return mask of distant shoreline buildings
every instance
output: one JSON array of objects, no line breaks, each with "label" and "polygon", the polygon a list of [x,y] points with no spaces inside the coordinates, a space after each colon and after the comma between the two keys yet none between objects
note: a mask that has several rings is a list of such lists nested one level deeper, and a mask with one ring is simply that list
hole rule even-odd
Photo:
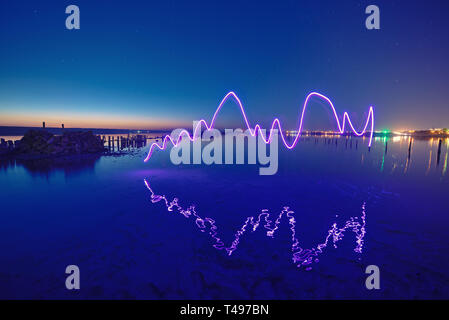
[{"label": "distant shoreline buildings", "polygon": [[[449,138],[449,129],[445,128],[440,128],[436,129],[418,130],[412,130],[400,131],[384,130],[374,131],[373,137],[378,137],[401,136],[420,137],[425,138],[429,137],[434,137]],[[334,136],[338,135],[349,136],[356,136],[352,131],[348,131],[341,134],[340,132],[336,131],[304,131],[300,134],[304,135],[315,136]],[[286,136],[290,136],[294,137],[299,133],[295,130],[287,130],[285,132]],[[370,136],[370,131],[366,131],[364,136]]]}]

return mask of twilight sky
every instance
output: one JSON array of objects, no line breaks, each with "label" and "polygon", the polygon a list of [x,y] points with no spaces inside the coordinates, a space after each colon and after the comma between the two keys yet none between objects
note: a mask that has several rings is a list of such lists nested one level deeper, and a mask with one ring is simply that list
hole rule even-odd
[{"label": "twilight sky", "polygon": [[[296,127],[303,101],[309,92],[317,91],[328,96],[334,103],[340,115],[347,110],[356,125],[360,126],[365,120],[369,106],[374,104],[376,115],[376,129],[392,129],[449,127],[449,18],[449,0],[396,0],[305,0],[273,1],[195,0],[139,1],[73,0],[67,1],[13,0],[0,2],[0,125],[39,126],[43,120],[51,126],[113,128],[138,128],[143,129],[191,126],[191,121],[203,118],[209,120],[222,97],[229,91],[235,91],[244,103],[251,123],[260,122],[265,125],[278,116],[286,129]],[[305,127],[327,129],[336,127],[330,120],[328,109],[316,99],[308,110]],[[81,15],[81,30],[66,30],[65,25],[65,7],[71,4],[79,5]],[[381,15],[381,30],[366,30],[365,25],[365,8],[371,4],[379,5]],[[242,121],[235,106],[229,103],[219,121],[220,126],[240,125]]]}]

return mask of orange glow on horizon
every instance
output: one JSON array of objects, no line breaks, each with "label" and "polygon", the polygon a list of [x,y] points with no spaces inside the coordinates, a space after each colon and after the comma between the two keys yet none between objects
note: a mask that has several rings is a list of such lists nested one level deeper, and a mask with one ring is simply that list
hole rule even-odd
[{"label": "orange glow on horizon", "polygon": [[154,130],[170,128],[185,127],[185,123],[181,123],[181,121],[174,121],[170,119],[166,119],[146,117],[125,116],[113,115],[93,115],[89,116],[81,115],[51,115],[47,114],[33,115],[26,115],[18,113],[14,114],[2,114],[0,111],[0,126],[12,126],[35,127],[41,127],[44,120],[47,127],[60,127],[63,123],[66,128],[88,128],[111,129],[142,129],[140,130],[150,129]]}]

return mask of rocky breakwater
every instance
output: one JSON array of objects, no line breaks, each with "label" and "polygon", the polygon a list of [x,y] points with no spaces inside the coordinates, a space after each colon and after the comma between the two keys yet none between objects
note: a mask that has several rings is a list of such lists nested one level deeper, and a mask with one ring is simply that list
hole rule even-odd
[{"label": "rocky breakwater", "polygon": [[86,154],[96,154],[104,152],[106,150],[103,142],[99,136],[95,136],[91,131],[66,132],[61,135],[54,135],[44,130],[29,130],[23,137],[23,138],[15,143],[14,148],[9,148],[7,154],[11,156],[22,157],[31,157],[35,158],[44,157],[49,157],[64,156]]}]

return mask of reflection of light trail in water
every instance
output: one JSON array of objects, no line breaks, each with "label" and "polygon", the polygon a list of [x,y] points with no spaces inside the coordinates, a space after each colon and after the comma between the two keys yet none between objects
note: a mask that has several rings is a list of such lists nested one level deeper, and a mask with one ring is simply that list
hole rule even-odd
[{"label": "reflection of light trail in water", "polygon": [[291,238],[292,244],[291,249],[293,262],[299,267],[305,266],[306,270],[311,270],[310,264],[319,262],[318,255],[321,254],[331,241],[336,249],[336,243],[343,239],[345,231],[349,230],[355,233],[356,241],[356,248],[353,250],[361,255],[364,242],[366,218],[365,203],[362,206],[361,222],[357,217],[351,217],[345,223],[344,227],[339,227],[334,222],[323,242],[310,249],[305,249],[301,247],[297,237],[296,226],[296,221],[292,211],[288,207],[284,207],[275,220],[270,220],[270,214],[267,209],[262,210],[260,214],[256,217],[247,217],[241,228],[235,233],[234,238],[230,246],[226,247],[224,243],[220,238],[218,232],[218,228],[213,219],[207,217],[203,218],[198,215],[193,205],[185,209],[180,206],[177,197],[170,201],[163,195],[156,195],[146,180],[143,181],[151,194],[151,199],[152,203],[163,201],[168,211],[176,211],[181,214],[186,218],[193,217],[197,226],[201,232],[208,232],[215,243],[213,247],[219,250],[225,250],[229,256],[236,250],[241,238],[249,227],[254,233],[262,223],[266,231],[267,237],[273,238],[276,231],[279,227],[281,221],[284,216],[287,218],[291,232]]},{"label": "reflection of light trail in water", "polygon": [[274,128],[277,125],[282,140],[285,146],[289,149],[294,148],[299,140],[300,135],[301,135],[306,108],[311,97],[316,96],[327,102],[330,106],[333,112],[340,134],[343,134],[345,130],[346,120],[348,122],[351,129],[356,136],[364,136],[368,127],[369,122],[371,125],[369,143],[369,147],[371,146],[374,132],[374,110],[372,106],[369,109],[368,116],[364,127],[361,132],[356,131],[351,121],[347,112],[344,112],[343,117],[342,124],[341,124],[334,106],[330,99],[319,93],[313,92],[308,95],[304,103],[296,136],[292,144],[289,144],[285,138],[279,119],[275,118],[272,123],[268,138],[263,136],[260,125],[258,123],[252,130],[242,104],[237,95],[233,92],[229,92],[222,100],[217,108],[209,125],[202,119],[198,122],[191,137],[187,130],[181,130],[176,141],[173,140],[170,135],[166,135],[163,140],[161,145],[156,142],[152,143],[148,153],[144,161],[147,162],[150,158],[153,152],[156,147],[161,150],[165,150],[169,140],[175,148],[181,141],[184,136],[188,137],[192,143],[198,136],[198,129],[201,133],[201,128],[203,123],[207,130],[213,129],[219,111],[227,100],[232,97],[238,103],[246,125],[249,130],[251,135],[255,136],[258,132],[266,144],[270,143],[272,140]]},{"label": "reflection of light trail in water", "polygon": [[432,150],[430,150],[429,155],[429,157],[428,166],[425,174],[427,175],[429,172],[431,167],[432,155]]},{"label": "reflection of light trail in water", "polygon": [[447,150],[444,163],[442,175],[444,176],[447,170],[448,154],[449,153]]}]

